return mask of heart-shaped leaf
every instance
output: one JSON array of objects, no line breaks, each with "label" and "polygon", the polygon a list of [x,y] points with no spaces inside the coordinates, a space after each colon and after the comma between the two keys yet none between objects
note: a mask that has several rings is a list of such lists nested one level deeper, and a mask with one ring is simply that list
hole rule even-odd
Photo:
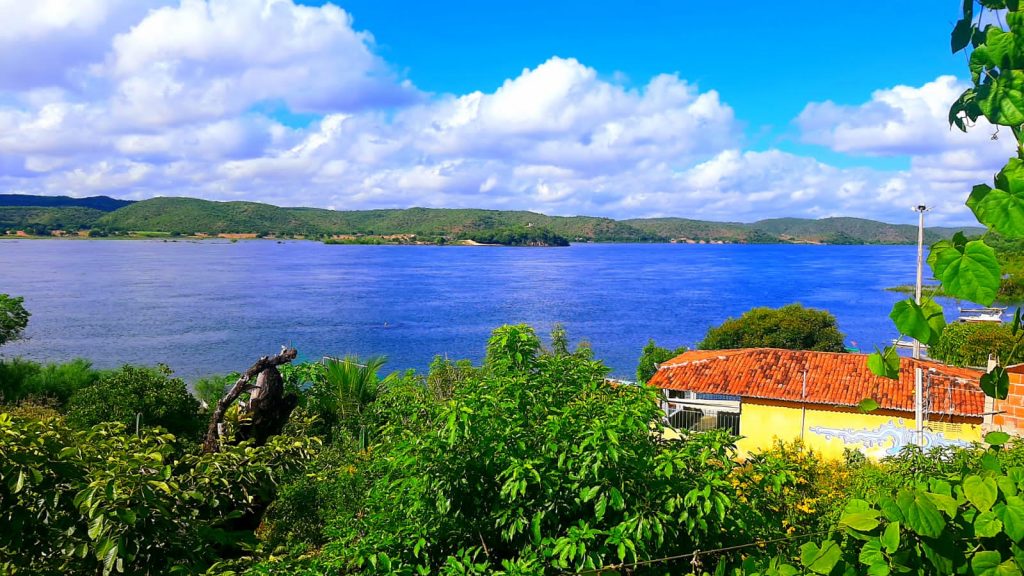
[{"label": "heart-shaped leaf", "polygon": [[[932,246],[928,259],[928,263],[932,269],[934,275],[942,284],[946,292],[953,296],[988,306],[994,301],[1000,285],[1000,268],[994,251],[981,240],[971,241],[959,246],[948,240],[942,240]],[[1024,223],[1024,212],[1022,212],[1022,223]]]}]

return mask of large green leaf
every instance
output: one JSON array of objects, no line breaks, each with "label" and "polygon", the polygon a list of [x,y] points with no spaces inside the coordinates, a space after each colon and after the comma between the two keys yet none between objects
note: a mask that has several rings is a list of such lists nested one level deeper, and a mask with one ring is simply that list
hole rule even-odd
[{"label": "large green leaf", "polygon": [[971,41],[972,36],[975,29],[972,23],[969,19],[961,19],[956,24],[951,34],[951,52],[955,53],[966,48]]},{"label": "large green leaf", "polygon": [[951,295],[987,306],[993,302],[998,291],[1000,282],[1000,268],[994,251],[981,240],[970,241],[960,245],[954,241],[942,240],[932,246],[928,259],[928,263],[932,269],[935,277],[940,280],[946,292]]},{"label": "large green leaf", "polygon": [[1006,236],[1017,237],[1024,236],[1024,162],[1017,158],[1012,158],[996,176],[993,187],[983,184],[974,187],[968,199],[967,204],[981,223]]},{"label": "large green leaf", "polygon": [[841,558],[842,551],[834,541],[828,540],[823,542],[820,548],[814,542],[809,542],[802,545],[800,549],[801,555],[801,561],[804,567],[813,572],[819,574],[829,574]]},{"label": "large green leaf", "polygon": [[998,518],[994,512],[986,512],[979,515],[975,518],[973,524],[976,537],[987,538],[996,536],[1002,531],[1003,527],[1002,523]]},{"label": "large green leaf", "polygon": [[992,370],[983,374],[980,380],[980,386],[987,396],[998,399],[1004,399],[1008,396],[1009,384],[1009,376],[1005,369],[1001,366],[997,366]]},{"label": "large green leaf", "polygon": [[946,524],[945,520],[940,512],[927,496],[921,492],[908,490],[898,494],[897,503],[904,516],[907,526],[919,535],[936,538],[941,535]]},{"label": "large green leaf", "polygon": [[899,331],[929,345],[935,344],[938,340],[945,325],[943,310],[934,300],[926,299],[919,305],[912,299],[907,299],[895,303],[890,316]]},{"label": "large green leaf", "polygon": [[985,71],[1002,70],[1024,67],[1024,46],[1021,45],[1020,38],[1012,32],[1007,32],[996,26],[991,26],[984,32],[984,43],[972,52],[969,63],[973,81],[977,84],[983,80],[982,75]]},{"label": "large green leaf", "polygon": [[886,527],[880,539],[881,543],[887,552],[892,553],[898,549],[900,541],[900,526],[899,522],[891,522]]},{"label": "large green leaf", "polygon": [[990,445],[995,446],[1000,446],[1006,444],[1011,438],[1010,434],[1000,431],[991,431],[984,436],[984,441]]},{"label": "large green leaf", "polygon": [[880,523],[878,519],[879,512],[875,510],[866,510],[866,511],[844,514],[840,520],[840,524],[844,525],[859,531],[865,532],[870,531],[877,527]]},{"label": "large green leaf", "polygon": [[900,364],[900,359],[894,348],[890,346],[881,351],[876,348],[876,352],[869,355],[867,361],[868,367],[871,372],[876,375],[892,379],[898,379]]},{"label": "large green leaf", "polygon": [[1004,531],[1010,538],[1016,542],[1020,542],[1024,537],[1024,506],[1017,504],[1008,504],[1001,510],[1001,519],[1003,523]]},{"label": "large green leaf", "polygon": [[991,123],[1008,126],[1017,126],[1024,123],[1024,72],[1010,69],[1001,71],[1000,75],[977,88],[978,104],[984,114]]},{"label": "large green leaf", "polygon": [[995,551],[978,551],[973,557],[971,561],[971,567],[975,576],[1017,576],[1021,574],[1021,570],[1017,566],[1013,559],[1003,560],[999,552]]},{"label": "large green leaf", "polygon": [[998,488],[995,480],[989,477],[983,478],[977,475],[972,475],[964,479],[963,486],[964,494],[970,502],[982,512],[986,512],[991,509],[998,496]]}]

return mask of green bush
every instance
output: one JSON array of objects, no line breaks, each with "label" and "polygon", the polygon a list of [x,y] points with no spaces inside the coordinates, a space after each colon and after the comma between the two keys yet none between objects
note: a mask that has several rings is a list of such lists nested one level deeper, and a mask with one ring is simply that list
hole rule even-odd
[{"label": "green bush", "polygon": [[33,362],[16,358],[11,360],[0,362],[0,403],[13,404],[31,398],[50,403],[59,408],[66,404],[74,392],[93,384],[99,379],[102,373],[94,369],[89,361],[82,359],[76,359],[66,363],[43,365]]},{"label": "green bush", "polygon": [[314,562],[318,571],[362,569],[372,572],[479,573],[512,566],[530,573],[579,570],[715,546],[744,534],[730,513],[735,502],[729,476],[735,467],[733,439],[724,432],[703,433],[679,440],[665,440],[658,433],[661,415],[655,389],[629,386],[610,387],[603,381],[608,370],[585,350],[572,354],[541,354],[538,340],[529,326],[505,326],[495,331],[488,345],[487,368],[458,384],[449,400],[431,414],[426,428],[391,426],[368,452],[366,494],[350,496],[359,508],[334,518],[326,528],[330,539]]},{"label": "green bush", "polygon": [[252,527],[276,492],[276,478],[295,472],[316,448],[316,441],[276,436],[266,446],[234,445],[219,453],[199,455],[179,450],[174,435],[143,429],[137,437],[121,423],[106,424],[87,430],[75,430],[58,419],[34,420],[0,413],[0,527],[0,573],[9,574],[199,574],[223,556],[236,556],[256,544]]},{"label": "green bush", "polygon": [[687,351],[685,346],[677,348],[673,350],[657,346],[652,338],[648,342],[642,350],[638,363],[636,374],[637,383],[645,383],[654,375],[657,370],[657,365]]},{"label": "green bush", "polygon": [[719,326],[710,329],[702,342],[698,344],[698,349],[707,350],[762,347],[787,349],[841,352],[845,352],[844,337],[839,331],[835,317],[826,311],[805,308],[799,304],[791,304],[778,309],[763,307],[751,309],[736,319],[731,318]]},{"label": "green bush", "polygon": [[185,384],[181,379],[170,377],[171,371],[164,366],[153,368],[125,366],[104,376],[94,384],[75,392],[67,404],[67,420],[72,426],[83,429],[107,422],[119,422],[134,430],[137,421],[142,427],[161,427],[176,435],[186,438],[196,438],[204,427],[204,419],[199,412],[199,402],[189,393]]},{"label": "green bush", "polygon": [[951,365],[973,367],[986,367],[989,354],[997,354],[1002,365],[1016,364],[1022,360],[1022,353],[1012,354],[1016,338],[1012,333],[1012,326],[995,323],[983,322],[969,323],[963,322],[946,325],[937,343],[929,349],[928,354],[931,358]]}]

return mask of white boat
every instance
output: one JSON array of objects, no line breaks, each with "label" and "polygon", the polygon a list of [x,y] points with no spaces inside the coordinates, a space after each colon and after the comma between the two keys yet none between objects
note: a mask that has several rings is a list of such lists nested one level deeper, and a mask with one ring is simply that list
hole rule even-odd
[{"label": "white boat", "polygon": [[957,322],[991,322],[1000,323],[1003,321],[1002,317],[1007,308],[1004,307],[987,307],[983,308],[959,308],[960,315]]}]

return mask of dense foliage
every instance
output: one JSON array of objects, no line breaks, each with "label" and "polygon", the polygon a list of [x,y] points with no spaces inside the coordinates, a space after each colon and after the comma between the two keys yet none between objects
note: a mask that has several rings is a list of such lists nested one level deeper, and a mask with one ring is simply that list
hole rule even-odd
[{"label": "dense foliage", "polygon": [[176,437],[158,430],[142,430],[137,437],[120,424],[103,424],[87,430],[74,430],[58,418],[30,419],[0,413],[0,572],[7,574],[53,575],[62,574],[198,574],[224,557],[236,556],[255,543],[251,526],[244,530],[274,497],[276,480],[310,456],[316,441],[278,437],[263,447],[237,446],[219,453],[201,456],[180,448]]},{"label": "dense foliage", "polygon": [[639,383],[646,383],[655,373],[659,364],[687,351],[687,347],[683,346],[673,349],[664,348],[656,345],[653,339],[649,339],[647,343],[642,350],[636,371],[636,381]]},{"label": "dense foliage", "polygon": [[764,307],[751,309],[736,319],[729,319],[719,326],[709,329],[704,339],[698,344],[698,348],[706,350],[757,347],[839,352],[845,351],[844,338],[839,331],[835,317],[826,311],[805,308],[799,304],[792,304],[776,309]]},{"label": "dense foliage", "polygon": [[199,413],[199,401],[189,393],[184,381],[171,377],[171,371],[165,367],[151,368],[125,366],[118,370],[105,374],[93,384],[75,391],[68,400],[67,411],[67,420],[70,425],[83,429],[107,422],[118,422],[133,429],[137,425],[144,428],[161,427],[176,435],[194,439],[204,427],[204,419]]},{"label": "dense foliage", "polygon": [[83,359],[76,359],[66,363],[45,365],[17,358],[6,361],[0,361],[0,403],[14,404],[27,399],[39,403],[58,406],[63,406],[75,392],[93,384],[100,378],[102,372],[93,369],[91,363]]},{"label": "dense foliage", "polygon": [[24,297],[13,297],[7,294],[0,293],[0,346],[19,337],[27,326],[30,314],[23,306]]},{"label": "dense foliage", "polygon": [[569,246],[569,239],[554,233],[547,229],[535,227],[516,226],[518,227],[511,227],[463,233],[462,238],[485,244],[496,244],[508,246]]},{"label": "dense foliage", "polygon": [[946,326],[937,342],[928,349],[929,358],[951,365],[986,368],[990,354],[994,354],[1002,362],[1007,365],[1019,363],[1022,359],[1022,351],[1015,350],[1016,339],[1011,326],[997,323],[979,322],[975,323],[957,323]]}]

